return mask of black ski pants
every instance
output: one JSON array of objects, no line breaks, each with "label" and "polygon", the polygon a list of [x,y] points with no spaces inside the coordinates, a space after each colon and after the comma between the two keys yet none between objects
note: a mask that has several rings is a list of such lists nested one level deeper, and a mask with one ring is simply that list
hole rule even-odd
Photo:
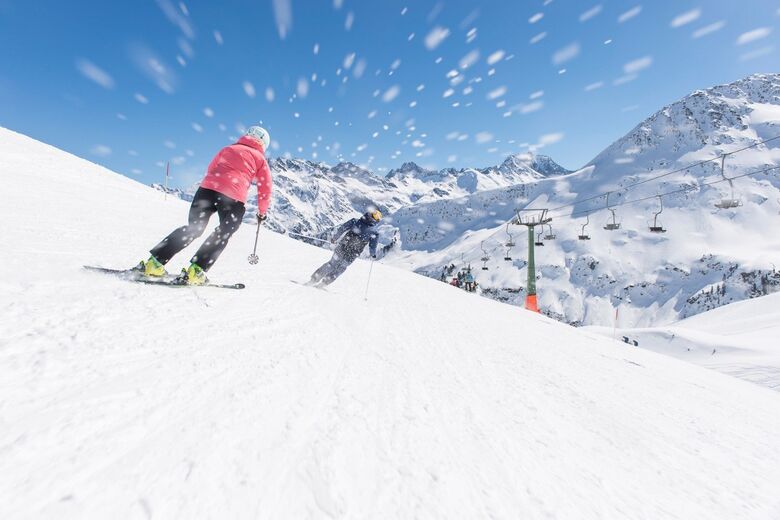
[{"label": "black ski pants", "polygon": [[332,258],[315,271],[312,275],[309,283],[325,286],[331,283],[345,272],[348,267],[358,258],[367,243],[362,241],[355,235],[351,233],[347,233],[344,238],[340,241],[333,254]]},{"label": "black ski pants", "polygon": [[188,225],[176,229],[149,251],[161,264],[167,264],[173,256],[188,246],[197,238],[203,234],[212,215],[217,212],[219,218],[219,224],[190,260],[206,271],[214,264],[226,246],[228,241],[240,225],[245,211],[245,204],[212,190],[202,188],[198,188],[191,205],[188,218]]}]

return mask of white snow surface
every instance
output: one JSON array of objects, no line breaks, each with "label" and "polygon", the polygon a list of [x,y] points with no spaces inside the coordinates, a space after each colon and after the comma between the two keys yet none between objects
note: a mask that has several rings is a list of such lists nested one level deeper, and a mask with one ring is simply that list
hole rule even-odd
[{"label": "white snow surface", "polygon": [[589,327],[588,329],[610,337],[614,335],[621,339],[625,337],[638,341],[641,348],[668,355],[766,386],[780,392],[780,293],[729,304],[666,326],[651,328],[625,329],[613,329],[605,327]]},{"label": "white snow surface", "polygon": [[[187,204],[88,162],[8,130],[0,129],[0,176],[4,195],[0,213],[4,250],[0,302],[0,518],[278,518],[771,519],[780,517],[780,394],[670,357],[632,348],[513,307],[470,295],[441,283],[379,263],[375,264],[367,303],[363,299],[369,264],[360,260],[326,292],[298,286],[329,254],[272,232],[260,232],[260,265],[246,263],[256,228],[243,225],[209,275],[217,281],[245,281],[245,291],[144,286],[81,270],[83,264],[127,267],[146,255],[146,250],[186,218]],[[192,247],[171,262],[174,269],[187,261]]]}]

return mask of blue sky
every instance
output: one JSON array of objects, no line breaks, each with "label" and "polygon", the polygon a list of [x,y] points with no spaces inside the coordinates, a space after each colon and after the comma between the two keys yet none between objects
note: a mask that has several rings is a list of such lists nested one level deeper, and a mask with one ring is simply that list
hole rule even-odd
[{"label": "blue sky", "polygon": [[290,155],[334,164],[343,158],[381,172],[410,160],[432,168],[495,165],[509,154],[531,150],[549,155],[568,168],[580,167],[654,111],[697,89],[732,81],[756,72],[778,72],[780,8],[775,0],[648,1],[584,0],[485,1],[439,0],[298,0],[214,1],[139,0],[135,2],[0,0],[0,125],[32,136],[147,183],[162,181],[165,163],[171,161],[173,185],[187,185],[199,180],[213,154],[247,126],[263,122],[275,142],[269,156]]}]

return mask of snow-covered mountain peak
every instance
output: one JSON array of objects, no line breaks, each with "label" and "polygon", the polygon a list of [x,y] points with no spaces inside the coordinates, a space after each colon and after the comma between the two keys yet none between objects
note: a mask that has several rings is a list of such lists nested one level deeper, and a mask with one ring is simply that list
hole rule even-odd
[{"label": "snow-covered mountain peak", "polygon": [[[529,177],[529,181],[550,176],[559,175],[570,173],[571,172],[561,166],[548,156],[542,155],[537,155],[529,152],[527,153],[521,153],[508,156],[501,165],[495,168],[501,174],[507,176],[515,176],[520,175]],[[494,168],[486,168],[483,172],[491,171]]]},{"label": "snow-covered mountain peak", "polygon": [[432,178],[439,177],[439,173],[434,170],[429,170],[424,168],[412,161],[401,164],[401,168],[394,169],[389,172],[387,176],[388,179],[403,179],[409,177],[421,179]]},{"label": "snow-covered mountain peak", "polygon": [[308,160],[291,158],[276,158],[269,161],[269,166],[274,173],[279,172],[297,172],[315,174],[322,174],[330,169],[327,164],[314,162]]},{"label": "snow-covered mountain peak", "polygon": [[331,168],[330,171],[336,174],[344,176],[362,177],[375,176],[373,173],[366,169],[351,162],[345,161],[344,162],[340,162]]},{"label": "snow-covered mountain peak", "polygon": [[[597,156],[590,164],[601,170],[599,174],[604,180],[606,169],[615,165],[619,166],[614,173],[621,175],[667,167],[680,163],[710,158],[739,149],[780,133],[780,74],[756,74],[732,83],[697,91],[659,110]],[[708,171],[715,171],[715,165],[708,165]]]}]

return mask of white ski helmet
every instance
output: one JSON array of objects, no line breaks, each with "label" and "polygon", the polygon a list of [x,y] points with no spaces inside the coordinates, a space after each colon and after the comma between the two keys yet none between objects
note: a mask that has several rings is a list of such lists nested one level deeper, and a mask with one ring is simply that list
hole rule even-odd
[{"label": "white ski helmet", "polygon": [[262,143],[263,149],[267,151],[270,145],[270,135],[267,130],[259,126],[252,126],[246,131],[245,135],[253,138],[257,140]]}]

